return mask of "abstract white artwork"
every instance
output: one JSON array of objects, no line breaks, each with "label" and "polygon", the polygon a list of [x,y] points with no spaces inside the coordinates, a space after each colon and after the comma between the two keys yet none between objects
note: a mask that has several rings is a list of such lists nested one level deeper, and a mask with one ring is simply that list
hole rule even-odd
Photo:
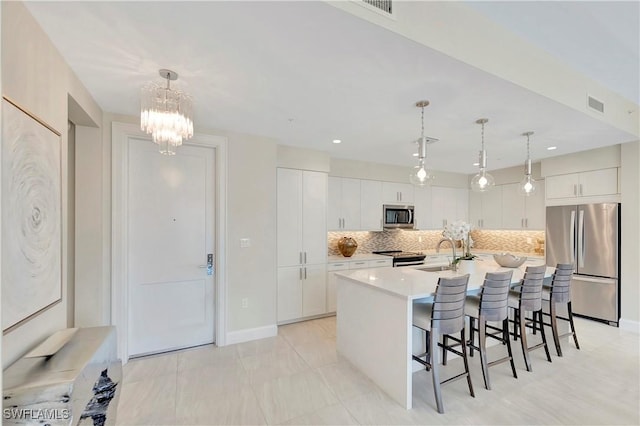
[{"label": "abstract white artwork", "polygon": [[3,97],[2,104],[2,283],[2,328],[5,333],[62,300],[61,261],[61,141],[59,133],[9,100]]}]

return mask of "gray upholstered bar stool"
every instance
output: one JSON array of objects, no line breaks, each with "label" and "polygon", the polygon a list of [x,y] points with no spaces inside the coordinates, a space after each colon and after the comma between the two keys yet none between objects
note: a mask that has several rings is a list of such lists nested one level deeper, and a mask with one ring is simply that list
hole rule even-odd
[{"label": "gray upholstered bar stool", "polygon": [[[438,283],[433,301],[429,303],[413,302],[413,326],[420,328],[426,333],[426,352],[419,355],[413,355],[413,359],[419,362],[432,372],[433,385],[438,413],[444,413],[444,409],[441,392],[441,385],[466,377],[471,396],[475,397],[469,372],[465,341],[465,321],[464,308],[469,275],[468,274],[457,277],[440,277]],[[464,361],[464,372],[441,382],[440,378],[439,353],[438,346],[440,346],[462,357]],[[439,345],[439,336],[460,333],[462,344],[462,352],[458,351],[450,347]]]},{"label": "gray upholstered bar stool", "polygon": [[[488,368],[509,361],[511,366],[513,377],[517,377],[510,341],[508,311],[508,299],[513,270],[502,272],[489,272],[485,276],[480,295],[469,295],[466,299],[465,313],[469,317],[470,327],[470,339],[469,344],[471,357],[474,349],[479,351],[481,364],[485,386],[488,391],[491,387]],[[486,344],[487,337],[491,337],[507,347],[507,356],[488,362]],[[486,323],[490,321],[499,323],[500,327]],[[474,342],[476,332],[478,336],[478,345]]]},{"label": "gray upholstered bar stool", "polygon": [[[542,310],[542,291],[544,276],[546,269],[546,265],[538,266],[527,266],[525,274],[519,285],[512,289],[509,296],[509,305],[514,311],[514,331],[513,329],[514,340],[517,340],[518,334],[520,334],[521,340],[521,345],[527,371],[532,371],[532,368],[529,353],[533,350],[544,347],[548,362],[552,362],[548,347],[544,330]],[[542,338],[542,342],[533,346],[529,347],[527,341],[526,328],[530,322],[534,331],[539,330]],[[526,312],[532,312],[532,319],[526,317]]]},{"label": "gray upholstered bar stool", "polygon": [[[574,268],[573,264],[557,264],[550,287],[543,286],[542,300],[548,305],[549,313],[543,314],[550,317],[550,323],[544,324],[551,326],[556,351],[558,356],[562,356],[562,352],[560,342],[560,338],[569,336],[573,336],[574,343],[577,349],[580,349],[574,324],[571,303],[571,297],[570,286]],[[558,320],[563,320],[568,322],[570,327],[570,331],[559,336],[558,324]],[[567,317],[557,315],[557,304],[565,304],[567,308]]]}]

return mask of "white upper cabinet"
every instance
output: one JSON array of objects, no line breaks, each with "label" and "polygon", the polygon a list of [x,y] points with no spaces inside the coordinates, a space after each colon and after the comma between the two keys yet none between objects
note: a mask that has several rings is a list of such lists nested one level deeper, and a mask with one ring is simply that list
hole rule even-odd
[{"label": "white upper cabinet", "polygon": [[383,200],[385,204],[413,204],[414,200],[414,187],[409,183],[383,182]]},{"label": "white upper cabinet", "polygon": [[469,219],[472,226],[477,229],[501,229],[503,220],[502,200],[503,196],[503,192],[501,186],[497,186],[486,192],[479,192],[469,191]]},{"label": "white upper cabinet", "polygon": [[332,231],[340,231],[344,230],[355,231],[377,231],[382,230],[382,182],[378,181],[336,177],[329,177],[329,187],[327,221],[327,230]]},{"label": "white upper cabinet", "polygon": [[538,182],[538,187],[535,193],[528,196],[522,195],[519,191],[520,183],[502,185],[502,229],[530,229],[541,230],[545,228],[545,223],[544,182]]},{"label": "white upper cabinet", "polygon": [[328,182],[329,188],[327,218],[327,226],[328,230],[357,230],[361,229],[360,217],[361,213],[361,181],[358,179],[335,177],[329,177]]},{"label": "white upper cabinet", "polygon": [[326,217],[327,195],[327,173],[279,168],[277,172],[277,248],[278,266],[292,266],[304,263],[326,263],[327,252]]},{"label": "white upper cabinet", "polygon": [[467,221],[469,212],[469,191],[465,188],[453,188],[433,186],[431,189],[431,229],[442,229],[448,224],[461,220]]},{"label": "white upper cabinet", "polygon": [[425,230],[432,228],[432,222],[431,217],[432,213],[431,209],[432,199],[432,190],[431,186],[414,187],[414,221],[415,229]]},{"label": "white upper cabinet", "polygon": [[381,181],[365,180],[361,180],[360,185],[361,192],[360,203],[360,229],[364,231],[381,231],[383,228],[383,213],[382,190],[383,184]]},{"label": "white upper cabinet", "polygon": [[608,168],[605,169],[546,177],[546,199],[558,199],[565,198],[570,199],[583,197],[602,196],[613,195],[618,194],[618,168]]}]

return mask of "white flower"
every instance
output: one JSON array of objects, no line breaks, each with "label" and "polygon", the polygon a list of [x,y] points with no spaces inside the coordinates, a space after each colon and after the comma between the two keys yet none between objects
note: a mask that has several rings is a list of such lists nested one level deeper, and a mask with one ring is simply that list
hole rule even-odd
[{"label": "white flower", "polygon": [[461,240],[465,241],[470,233],[471,225],[461,220],[455,222],[446,226],[443,232],[443,236],[455,240]]}]

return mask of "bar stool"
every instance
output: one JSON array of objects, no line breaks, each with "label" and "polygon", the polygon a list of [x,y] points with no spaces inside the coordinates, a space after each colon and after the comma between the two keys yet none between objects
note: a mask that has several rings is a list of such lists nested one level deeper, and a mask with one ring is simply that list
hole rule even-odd
[{"label": "bar stool", "polygon": [[[412,355],[413,360],[421,363],[432,372],[433,385],[438,413],[444,413],[444,409],[441,391],[441,385],[466,377],[471,396],[475,397],[469,371],[465,340],[465,319],[464,310],[469,274],[456,277],[440,277],[438,283],[433,301],[429,303],[413,302],[413,325],[426,332],[426,350],[424,354]],[[464,361],[464,372],[441,382],[438,358],[439,346],[462,357]],[[439,336],[452,334],[460,332],[462,344],[462,351],[460,352],[448,346],[439,344]]]},{"label": "bar stool", "polygon": [[[551,327],[556,351],[558,356],[563,357],[560,342],[560,338],[572,335],[576,348],[580,349],[574,324],[571,303],[570,286],[574,268],[573,264],[558,264],[552,280],[551,287],[543,287],[542,299],[546,303],[548,303],[549,313],[544,313],[544,315],[550,317],[550,323],[543,324]],[[559,319],[569,322],[570,327],[570,331],[559,336],[558,323]],[[557,316],[557,304],[566,304],[568,317]]]},{"label": "bar stool", "polygon": [[[517,376],[510,342],[508,313],[508,299],[513,270],[503,272],[490,272],[486,274],[480,295],[469,295],[466,299],[465,312],[470,322],[470,339],[468,343],[471,357],[474,349],[479,350],[483,376],[486,390],[491,390],[488,368],[509,361],[515,379]],[[486,340],[488,336],[507,346],[507,356],[488,362],[486,348]],[[488,321],[501,323],[501,328],[488,324]],[[478,333],[478,345],[474,344],[475,333]]]},{"label": "bar stool", "polygon": [[[517,340],[518,332],[520,333],[522,350],[527,371],[532,371],[531,361],[528,353],[543,346],[548,361],[552,363],[544,331],[542,308],[542,289],[546,265],[528,266],[524,276],[519,285],[510,291],[509,298],[509,307],[514,310],[514,331],[513,329],[514,340]],[[529,347],[527,343],[526,328],[530,322],[535,334],[536,330],[541,331],[542,342],[536,345]],[[532,319],[526,317],[526,312],[532,312]]]}]

